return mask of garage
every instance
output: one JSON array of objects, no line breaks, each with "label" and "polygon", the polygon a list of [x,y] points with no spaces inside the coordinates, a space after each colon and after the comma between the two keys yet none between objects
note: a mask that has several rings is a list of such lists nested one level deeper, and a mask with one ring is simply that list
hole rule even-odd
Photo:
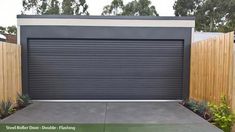
[{"label": "garage", "polygon": [[189,97],[189,76],[190,48],[192,32],[194,25],[194,19],[190,17],[118,17],[86,16],[30,16],[18,15],[18,27],[20,30],[18,33],[18,43],[22,45],[22,54],[23,92],[28,95],[34,100],[181,100]]}]

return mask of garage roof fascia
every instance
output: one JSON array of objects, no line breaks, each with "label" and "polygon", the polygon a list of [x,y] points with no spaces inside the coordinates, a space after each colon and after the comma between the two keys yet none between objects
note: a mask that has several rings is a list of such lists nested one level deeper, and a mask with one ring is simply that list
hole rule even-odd
[{"label": "garage roof fascia", "polygon": [[[89,16],[67,15],[17,15],[17,25],[18,31],[17,33],[19,37],[20,35],[20,27],[23,26],[93,26],[114,27],[175,27],[190,28],[194,28],[195,26],[195,18],[193,17],[165,17],[143,16]],[[20,39],[18,36],[17,41],[17,43],[20,44]]]},{"label": "garage roof fascia", "polygon": [[18,15],[17,18],[17,22],[18,26],[29,25],[48,25],[53,26],[51,25],[60,26],[112,26],[131,27],[191,27],[191,28],[195,27],[195,22],[194,17],[163,17],[143,16],[86,16],[66,15]]}]

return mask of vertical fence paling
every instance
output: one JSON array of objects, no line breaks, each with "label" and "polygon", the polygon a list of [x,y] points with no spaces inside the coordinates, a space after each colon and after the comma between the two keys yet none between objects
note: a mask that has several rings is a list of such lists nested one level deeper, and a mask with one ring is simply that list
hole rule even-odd
[{"label": "vertical fence paling", "polygon": [[219,103],[222,95],[227,96],[230,102],[233,107],[235,106],[233,99],[235,95],[233,88],[233,78],[234,80],[233,73],[233,32],[216,37],[205,40],[196,42],[191,45],[191,54],[190,77],[190,98],[198,100],[202,100],[215,103]]},{"label": "vertical fence paling", "polygon": [[5,100],[10,100],[14,102],[15,104],[17,97],[17,93],[21,93],[22,92],[21,73],[21,46],[16,44],[5,43],[1,42],[0,45],[0,101]]}]

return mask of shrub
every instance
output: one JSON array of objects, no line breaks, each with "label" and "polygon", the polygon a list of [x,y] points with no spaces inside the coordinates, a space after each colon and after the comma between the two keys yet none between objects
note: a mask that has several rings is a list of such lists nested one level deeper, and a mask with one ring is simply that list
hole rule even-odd
[{"label": "shrub", "polygon": [[192,99],[188,99],[190,100],[185,101],[184,100],[182,104],[186,107],[191,110],[205,119],[209,121],[211,121],[211,114],[209,110],[208,103],[204,101],[197,101]]},{"label": "shrub", "polygon": [[199,111],[198,110],[198,102],[192,99],[190,99],[187,103],[187,104],[189,108],[190,109],[195,112]]},{"label": "shrub", "polygon": [[22,95],[18,93],[18,97],[17,101],[18,107],[21,107],[19,108],[25,107],[30,104],[29,99],[30,101],[30,97],[27,95],[23,95],[22,93]]},{"label": "shrub", "polygon": [[228,102],[226,98],[227,97],[222,97],[221,99],[221,103],[218,105],[213,104],[209,104],[209,106],[213,116],[213,124],[220,128],[225,132],[229,132],[231,131],[231,127],[232,127],[235,120],[235,116],[233,112],[231,110],[228,104]]},{"label": "shrub", "polygon": [[203,113],[203,112],[207,111],[208,107],[207,102],[203,101],[201,102],[199,102],[198,105],[197,109],[199,113]]},{"label": "shrub", "polygon": [[0,117],[3,118],[13,113],[14,113],[15,109],[13,107],[12,103],[8,100],[6,101],[2,101],[0,105]]}]

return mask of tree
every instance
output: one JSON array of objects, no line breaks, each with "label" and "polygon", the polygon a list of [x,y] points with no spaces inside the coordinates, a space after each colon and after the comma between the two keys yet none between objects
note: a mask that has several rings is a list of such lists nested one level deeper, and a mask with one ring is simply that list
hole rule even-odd
[{"label": "tree", "polygon": [[6,27],[0,26],[0,33],[3,34],[9,34],[16,35],[17,31],[17,30],[16,26],[10,26]]},{"label": "tree", "polygon": [[62,14],[69,15],[89,15],[88,10],[87,12],[88,6],[89,5],[87,5],[85,0],[78,0],[80,1],[72,0],[63,0],[62,5]]},{"label": "tree", "polygon": [[223,25],[225,26],[221,26],[219,27],[219,31],[220,31],[224,32],[235,31],[235,0],[226,0],[227,2],[224,1],[225,9],[226,11],[227,9],[226,14],[224,19],[224,23],[227,23]]},{"label": "tree", "polygon": [[87,12],[88,6],[85,0],[63,0],[62,3],[58,0],[23,0],[22,6],[23,4],[23,9],[22,14],[26,14],[30,11],[34,13],[31,14],[44,15],[58,15],[62,14],[69,15],[89,15],[88,10]]},{"label": "tree", "polygon": [[62,11],[63,9],[62,14],[68,15],[71,14],[74,14],[74,10],[73,7],[72,7],[75,2],[74,0],[63,0],[62,5]]},{"label": "tree", "polygon": [[22,0],[22,4],[23,8],[22,14],[26,14],[28,12],[33,12],[30,14],[34,14],[41,15],[46,14],[47,10],[48,9],[50,4],[49,5],[49,0]]},{"label": "tree", "polygon": [[234,15],[235,7],[235,1],[233,0],[184,0],[177,0],[174,5],[173,8],[175,11],[175,15],[178,16],[195,16],[196,20],[196,30],[201,31],[210,31],[214,32],[215,31],[220,31],[224,32],[231,31],[235,30],[235,25],[234,23],[235,19]]},{"label": "tree", "polygon": [[202,0],[177,0],[174,5],[173,8],[175,11],[175,15],[178,16],[191,16],[195,15],[195,13],[200,6],[200,5],[202,2]]},{"label": "tree", "polygon": [[7,29],[7,33],[9,34],[16,35],[17,34],[17,30],[16,26],[8,26]]},{"label": "tree", "polygon": [[122,12],[123,8],[124,5],[122,0],[113,0],[110,5],[106,5],[103,9],[102,15],[121,15],[121,10]]},{"label": "tree", "polygon": [[49,5],[47,9],[45,7],[46,10],[44,11],[46,12],[42,14],[49,14],[53,15],[60,14],[60,12],[59,1],[57,0],[51,0],[50,7]]},{"label": "tree", "polygon": [[158,14],[156,10],[155,6],[151,5],[151,1],[149,0],[135,0],[130,2],[125,5],[123,5],[123,1],[121,0],[113,0],[111,4],[104,7],[102,15],[114,15],[131,16],[158,16]]},{"label": "tree", "polygon": [[2,26],[0,26],[0,32],[1,34],[5,34],[6,32],[6,28]]},{"label": "tree", "polygon": [[203,4],[201,8],[196,12],[196,17],[197,23],[196,21],[198,28],[196,29],[206,31],[210,31],[214,32],[219,30],[217,29],[224,24],[224,21],[221,19],[226,16],[226,12],[223,8],[224,5],[222,1],[220,0],[206,0]]},{"label": "tree", "polygon": [[123,8],[123,12],[122,14],[126,16],[158,16],[158,14],[156,10],[155,6],[151,5],[151,1],[147,0],[142,0],[136,1],[137,0],[130,2]]}]

